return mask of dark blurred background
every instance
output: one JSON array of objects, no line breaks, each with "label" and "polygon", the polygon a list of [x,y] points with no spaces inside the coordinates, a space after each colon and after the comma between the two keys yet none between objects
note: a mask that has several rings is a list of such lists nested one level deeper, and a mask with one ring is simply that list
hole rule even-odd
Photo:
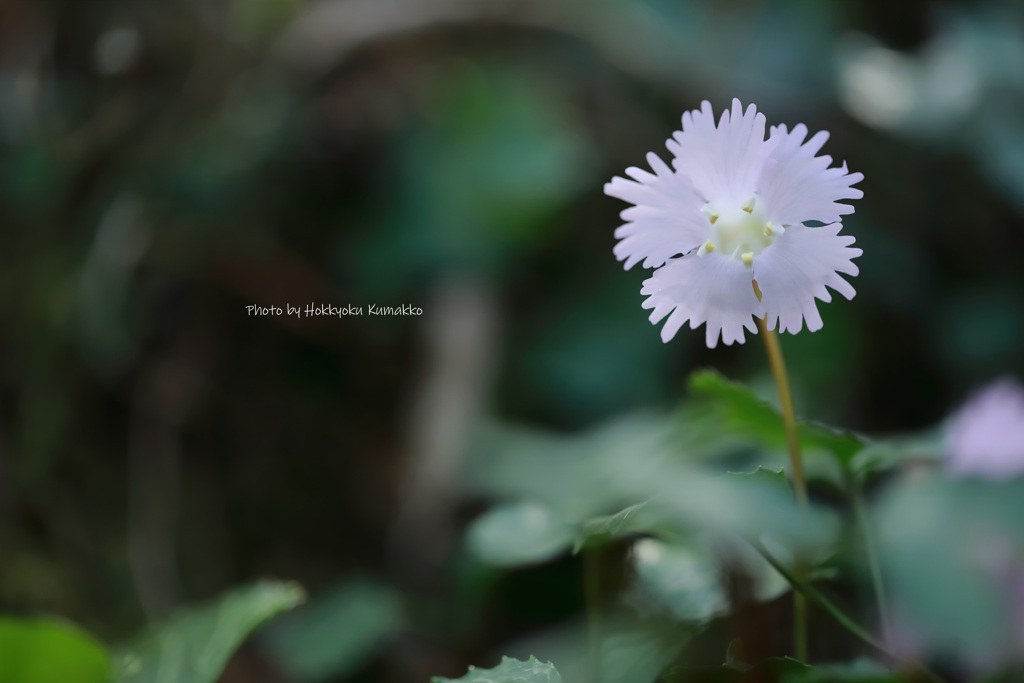
[{"label": "dark blurred background", "polygon": [[[112,643],[178,606],[262,575],[294,579],[307,586],[325,624],[342,611],[334,631],[366,636],[309,680],[422,681],[431,673],[457,675],[507,642],[577,613],[583,601],[575,559],[505,574],[474,565],[459,550],[458,532],[479,507],[457,487],[460,454],[482,417],[573,433],[634,409],[676,405],[690,370],[709,365],[771,394],[761,341],[711,351],[688,329],[664,346],[640,305],[641,269],[624,273],[611,252],[622,203],[601,194],[604,182],[663,146],[684,111],[709,98],[718,110],[735,96],[758,105],[770,122],[830,130],[825,152],[864,174],[864,198],[844,223],[864,252],[855,300],[820,304],[824,329],[783,339],[802,415],[870,433],[906,432],[936,424],[977,384],[1024,366],[1024,10],[1018,1],[620,0],[168,0],[162,1],[2,0],[0,14],[0,606],[6,612],[63,614]],[[295,681],[273,652],[279,639],[240,654],[224,680]],[[253,315],[247,305],[307,308],[311,303],[362,309],[361,316]],[[416,307],[417,315],[372,315],[370,305]]]}]

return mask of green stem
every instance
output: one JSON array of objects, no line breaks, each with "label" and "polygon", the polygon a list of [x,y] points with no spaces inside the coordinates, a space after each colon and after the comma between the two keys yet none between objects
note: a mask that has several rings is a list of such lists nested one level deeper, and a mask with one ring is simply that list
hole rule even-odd
[{"label": "green stem", "polygon": [[755,541],[751,541],[752,546],[762,555],[766,561],[788,581],[795,591],[805,596],[827,612],[841,625],[852,634],[876,650],[890,661],[902,664],[916,671],[928,680],[938,683],[944,683],[940,677],[920,663],[901,659],[888,650],[869,633],[843,612],[811,584],[798,577],[770,554],[764,546]]},{"label": "green stem", "polygon": [[588,548],[583,551],[583,565],[584,595],[588,632],[587,680],[599,683],[601,674],[600,659],[602,638],[600,616],[600,567],[599,556],[600,550],[596,548]]},{"label": "green stem", "polygon": [[785,567],[761,545],[755,542],[753,546],[775,570],[779,572],[791,585],[795,592],[804,595],[830,614],[843,626],[854,635],[879,651],[888,654],[883,645],[877,641],[865,630],[844,613],[808,582],[796,576],[796,574]]},{"label": "green stem", "polygon": [[798,591],[794,591],[793,598],[793,608],[794,653],[797,660],[806,663],[808,659],[807,624],[807,609],[805,596]]},{"label": "green stem", "polygon": [[[774,330],[768,329],[766,318],[758,319],[758,324],[766,349],[770,367],[777,388],[789,455],[789,467],[796,499],[805,508],[808,504],[808,495],[801,454],[795,413],[789,381],[778,335]],[[807,615],[805,599],[798,592],[794,592],[794,614],[793,618],[795,658],[804,663],[808,660]],[[804,574],[798,562],[797,573]],[[755,291],[760,299],[760,293],[755,284]]]},{"label": "green stem", "polygon": [[768,329],[765,319],[759,319],[758,323],[765,345],[773,378],[777,388],[788,449],[790,472],[793,482],[795,496],[801,504],[806,505],[808,501],[807,489],[802,460],[795,413],[787,371],[777,333],[773,330]]},{"label": "green stem", "polygon": [[891,643],[891,627],[887,597],[882,579],[880,565],[873,530],[868,519],[864,503],[862,488],[854,475],[847,471],[846,478],[854,510],[856,522],[860,528],[863,539],[867,561],[875,595],[884,642],[887,644]]}]

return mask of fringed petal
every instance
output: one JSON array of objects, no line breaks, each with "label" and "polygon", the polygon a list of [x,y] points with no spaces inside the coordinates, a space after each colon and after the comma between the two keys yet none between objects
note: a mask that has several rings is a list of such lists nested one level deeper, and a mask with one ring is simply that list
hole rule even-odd
[{"label": "fringed petal", "polygon": [[832,156],[815,156],[829,137],[823,130],[804,142],[809,130],[801,123],[790,132],[783,124],[772,128],[770,137],[779,143],[773,149],[770,162],[763,172],[758,188],[759,200],[768,219],[780,225],[795,225],[811,221],[830,223],[839,222],[842,215],[853,213],[853,206],[839,202],[845,199],[860,199],[864,192],[851,186],[864,179],[861,173],[849,173],[845,164],[830,168]]},{"label": "fringed petal", "polygon": [[616,177],[603,188],[606,194],[634,204],[620,214],[627,222],[615,231],[615,236],[619,241],[613,250],[617,259],[624,262],[627,270],[642,260],[644,267],[657,268],[673,257],[691,251],[708,238],[709,222],[700,212],[702,202],[687,179],[671,169],[657,155],[650,153],[647,158],[655,174],[634,167],[626,170],[633,180]]},{"label": "fringed petal", "polygon": [[671,261],[656,271],[651,278],[644,282],[641,293],[648,297],[643,304],[644,309],[654,309],[650,317],[652,323],[656,323],[668,316],[660,334],[664,342],[671,340],[685,322],[689,322],[692,330],[706,323],[706,343],[709,348],[715,348],[720,337],[726,345],[745,342],[744,329],[756,334],[755,316],[763,315],[762,307],[753,290],[751,275],[740,262],[715,254],[703,256],[691,255]]},{"label": "fringed petal", "polygon": [[744,111],[739,100],[734,98],[731,111],[724,110],[716,128],[712,108],[709,102],[704,101],[700,110],[685,113],[682,118],[683,130],[675,133],[666,144],[674,156],[673,166],[690,180],[699,194],[712,205],[738,205],[748,199],[756,190],[773,148],[778,141],[765,139],[766,124],[764,115],[756,111],[756,107],[752,104]]},{"label": "fringed petal", "polygon": [[754,275],[763,294],[762,299],[769,329],[776,328],[794,334],[800,331],[805,320],[809,331],[821,329],[822,323],[815,300],[832,301],[827,287],[836,290],[848,299],[854,298],[855,290],[839,273],[856,276],[859,270],[852,260],[862,254],[862,249],[850,247],[855,242],[853,237],[839,234],[842,227],[839,223],[816,228],[801,226],[792,227],[754,259]]}]

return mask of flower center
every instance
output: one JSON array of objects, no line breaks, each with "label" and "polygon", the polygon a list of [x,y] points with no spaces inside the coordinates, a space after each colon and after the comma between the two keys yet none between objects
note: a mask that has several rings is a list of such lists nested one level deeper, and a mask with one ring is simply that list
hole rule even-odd
[{"label": "flower center", "polygon": [[784,228],[766,220],[757,203],[755,194],[739,206],[721,207],[708,203],[701,209],[711,224],[711,236],[698,251],[698,256],[703,256],[710,252],[717,250],[730,259],[740,259],[748,269],[752,270],[753,259],[784,232]]}]

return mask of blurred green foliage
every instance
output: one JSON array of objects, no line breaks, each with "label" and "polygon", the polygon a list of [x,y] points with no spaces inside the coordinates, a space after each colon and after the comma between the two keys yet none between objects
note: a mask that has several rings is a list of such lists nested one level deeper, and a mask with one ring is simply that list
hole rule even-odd
[{"label": "blurred green foliage", "polygon": [[451,683],[456,680],[465,683],[562,683],[562,679],[551,663],[542,663],[533,658],[526,662],[505,658],[496,668],[488,670],[482,670],[473,668],[464,676],[458,679],[450,679],[437,677],[433,679],[434,683]]},{"label": "blurred green foliage", "polygon": [[237,589],[222,597],[214,604],[189,610],[144,634],[115,655],[115,680],[120,682],[161,683],[214,683],[219,679],[228,661],[252,630],[279,613],[292,609],[305,599],[304,590],[293,584],[265,582]]},{"label": "blurred green foliage", "polygon": [[[395,142],[398,176],[384,221],[352,255],[351,268],[363,275],[363,291],[376,296],[400,296],[422,277],[450,271],[497,277],[523,256],[523,252],[543,246],[552,233],[553,219],[566,203],[598,180],[587,168],[589,150],[580,126],[571,119],[572,110],[555,82],[541,71],[514,70],[508,65],[467,62],[453,65],[427,98],[421,120]],[[393,272],[397,277],[381,279],[380,272]]]},{"label": "blurred green foliage", "polygon": [[400,595],[392,587],[367,580],[352,580],[319,597],[315,602],[277,621],[263,636],[263,641],[277,663],[297,681],[323,681],[349,675],[356,671],[385,644],[405,628]]},{"label": "blurred green foliage", "polygon": [[100,683],[107,681],[111,667],[110,657],[102,646],[73,626],[61,622],[37,619],[31,620],[4,618],[0,622],[0,668],[6,680],[12,683]]},{"label": "blurred green foliage", "polygon": [[[1024,217],[1024,19],[1020,3],[845,0],[475,2],[347,0],[6,1],[0,7],[0,599],[4,614],[61,614],[106,643],[137,642],[114,656],[141,681],[170,671],[183,681],[422,681],[511,655],[550,659],[567,682],[591,683],[594,641],[601,644],[603,683],[673,680],[879,681],[921,677],[863,645],[817,609],[812,661],[851,662],[829,669],[788,660],[788,591],[750,539],[784,563],[803,553],[812,560],[814,585],[860,624],[880,631],[865,548],[874,540],[896,615],[892,647],[955,680],[969,680],[1001,666],[1019,636],[1010,602],[1020,541],[1015,485],[949,481],[934,473],[943,454],[941,421],[973,386],[1001,373],[1024,373]],[[784,484],[785,441],[759,344],[709,351],[688,331],[664,346],[639,305],[640,271],[622,272],[610,253],[620,205],[601,194],[601,183],[660,147],[684,110],[737,97],[757,103],[770,120],[831,131],[827,152],[865,174],[865,198],[845,223],[864,251],[855,300],[822,306],[823,330],[785,338],[815,506],[802,512]],[[105,649],[63,622],[35,616],[0,621],[0,679],[44,681],[103,675]],[[254,316],[245,307],[313,304],[422,306],[423,318]],[[236,653],[256,624],[299,601],[296,588],[264,583],[179,617],[182,608],[267,575],[307,585],[312,600]],[[467,283],[495,332],[466,312],[444,336],[431,329],[451,282]],[[452,456],[439,476],[416,459],[435,450]],[[418,405],[440,406],[436,433],[416,421]],[[588,601],[602,614],[597,635],[584,621]],[[400,549],[415,540],[431,551],[411,558]],[[997,549],[1005,561],[978,566]]]}]

